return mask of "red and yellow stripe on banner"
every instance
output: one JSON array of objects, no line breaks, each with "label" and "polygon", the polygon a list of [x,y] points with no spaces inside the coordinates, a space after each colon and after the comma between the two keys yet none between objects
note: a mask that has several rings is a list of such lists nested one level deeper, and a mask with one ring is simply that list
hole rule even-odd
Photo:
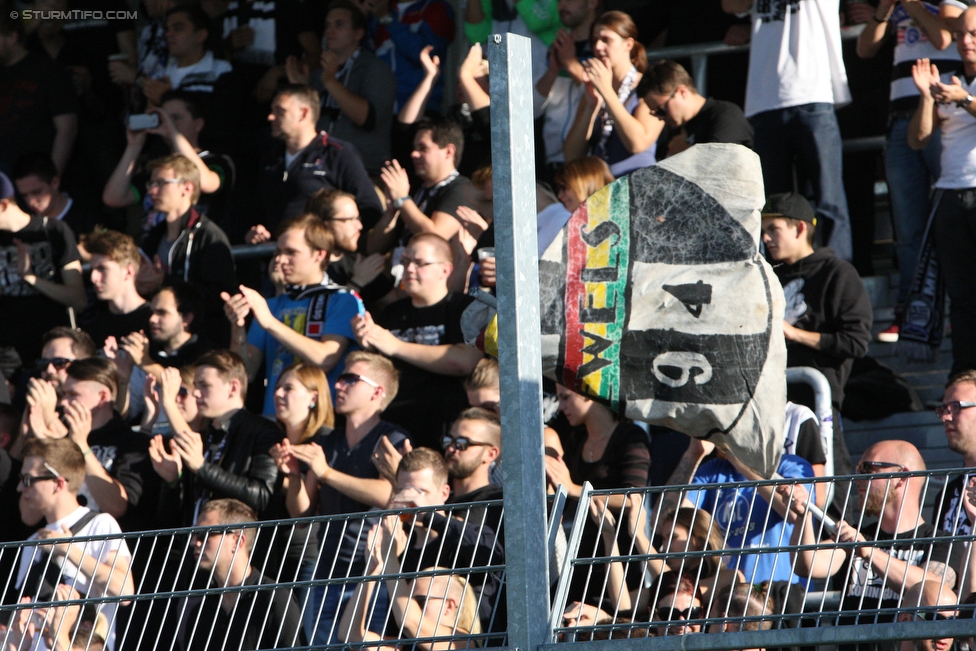
[{"label": "red and yellow stripe on banner", "polygon": [[567,236],[566,313],[563,384],[611,402],[619,400],[619,363],[620,345],[626,320],[626,288],[629,266],[630,232],[629,182],[622,179],[597,191],[569,220]]}]

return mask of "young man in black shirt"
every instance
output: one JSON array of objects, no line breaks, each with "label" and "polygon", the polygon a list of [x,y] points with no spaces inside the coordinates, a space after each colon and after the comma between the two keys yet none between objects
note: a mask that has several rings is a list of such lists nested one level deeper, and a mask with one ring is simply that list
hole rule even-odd
[{"label": "young man in black shirt", "polygon": [[461,314],[473,299],[469,295],[450,293],[447,282],[452,270],[450,245],[435,233],[422,233],[413,237],[403,253],[401,260],[404,266],[403,288],[409,296],[388,306],[376,322],[368,312],[353,319],[353,331],[361,346],[392,358],[401,375],[400,392],[384,414],[386,419],[404,426],[418,444],[436,449],[456,415],[468,405],[462,382],[482,357],[480,351],[465,344],[460,325]]},{"label": "young man in black shirt", "polygon": [[[795,192],[769,196],[762,215],[763,242],[784,290],[787,305],[784,325],[789,367],[808,366],[823,372],[830,386],[833,409],[834,441],[834,474],[847,474],[852,466],[841,426],[840,408],[844,397],[843,391],[855,358],[863,357],[871,340],[872,308],[864,286],[852,265],[840,259],[828,248],[813,250],[816,215],[805,198]],[[804,385],[790,386],[789,400],[814,408],[813,392]]]},{"label": "young man in black shirt", "polygon": [[116,231],[103,231],[95,234],[87,241],[88,250],[92,254],[91,267],[91,281],[98,301],[81,317],[81,326],[92,338],[98,348],[102,348],[109,336],[118,340],[132,332],[148,330],[151,313],[149,306],[136,289],[136,281],[143,261],[138,248],[130,236]]},{"label": "young man in black shirt", "polygon": [[672,133],[668,146],[667,156],[675,155],[695,144],[712,143],[736,143],[751,148],[753,143],[753,129],[738,106],[730,102],[703,97],[698,93],[692,78],[680,64],[669,60],[661,60],[651,66],[645,73],[638,85],[637,92],[645,101],[653,114],[665,121]]},{"label": "young man in black shirt", "polygon": [[0,172],[0,346],[15,346],[24,364],[31,364],[41,352],[41,334],[58,325],[65,325],[69,322],[67,308],[82,309],[86,302],[80,262],[74,236],[65,224],[29,215],[21,210],[15,200],[14,186],[6,175]]}]

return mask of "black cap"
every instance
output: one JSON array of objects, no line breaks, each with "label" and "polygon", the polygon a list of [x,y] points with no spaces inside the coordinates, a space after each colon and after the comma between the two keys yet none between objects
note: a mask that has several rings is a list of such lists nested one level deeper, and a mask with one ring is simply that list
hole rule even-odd
[{"label": "black cap", "polygon": [[776,194],[769,196],[766,204],[762,211],[762,217],[783,217],[801,220],[816,226],[817,219],[813,209],[806,198],[794,192]]},{"label": "black cap", "polygon": [[0,200],[10,198],[14,196],[15,192],[14,186],[7,175],[0,171]]}]

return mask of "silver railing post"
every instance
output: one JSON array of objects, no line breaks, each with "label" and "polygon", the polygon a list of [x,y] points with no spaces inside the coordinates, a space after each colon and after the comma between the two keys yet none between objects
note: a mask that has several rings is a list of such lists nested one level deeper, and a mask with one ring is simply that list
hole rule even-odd
[{"label": "silver railing post", "polygon": [[491,126],[497,271],[499,372],[501,392],[505,526],[506,566],[509,646],[531,651],[548,640],[549,595],[545,485],[541,398],[542,375],[536,213],[535,171],[530,40],[510,33],[490,36],[488,50],[490,66]]}]

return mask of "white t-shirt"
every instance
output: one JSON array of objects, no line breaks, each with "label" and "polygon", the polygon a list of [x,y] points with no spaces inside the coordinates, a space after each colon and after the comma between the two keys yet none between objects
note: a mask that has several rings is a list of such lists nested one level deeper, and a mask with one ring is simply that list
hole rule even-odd
[{"label": "white t-shirt", "polygon": [[[95,517],[77,532],[76,536],[89,536],[113,534],[119,534],[119,538],[86,542],[85,552],[100,562],[109,562],[109,555],[113,552],[117,552],[120,564],[124,562],[128,567],[131,555],[125,542],[121,537],[121,530],[116,520],[110,515],[102,513]],[[89,593],[89,582],[87,577],[79,572],[77,566],[65,560],[61,577],[61,582],[72,586],[84,596],[97,597],[105,596],[94,590]],[[47,562],[46,555],[40,547],[25,547],[21,556],[15,585],[19,588],[28,574],[30,566],[35,562]],[[109,635],[106,641],[108,649],[114,649],[117,603],[103,603],[98,606],[98,613],[104,616],[109,625]],[[60,530],[62,525],[69,528],[91,510],[86,507],[80,507],[64,518],[44,527],[51,530]],[[31,651],[48,651],[42,636],[37,635]],[[27,542],[39,539],[35,533]]]},{"label": "white t-shirt", "polygon": [[851,101],[841,48],[838,0],[755,0],[752,12],[753,26],[745,109],[746,117],[767,111],[814,103],[846,104]]},{"label": "white t-shirt", "polygon": [[222,75],[232,70],[231,64],[223,60],[215,59],[211,51],[207,51],[201,60],[189,66],[178,67],[175,60],[170,56],[163,74],[169,78],[172,88],[193,92],[212,92],[217,79]]},{"label": "white t-shirt", "polygon": [[[946,105],[938,105],[938,114],[941,120],[941,142],[942,146],[941,161],[941,174],[936,184],[936,188],[951,189],[976,188],[976,118],[967,111],[953,103]],[[976,79],[968,85],[965,78],[960,78],[962,85],[970,94],[976,95]]]},{"label": "white t-shirt", "polygon": [[[894,9],[890,21],[895,30],[896,38],[893,61],[893,69],[890,99],[894,100],[905,97],[918,98],[919,92],[913,80],[910,66],[918,59],[928,58],[939,68],[943,81],[950,82],[954,69],[958,67],[960,59],[957,48],[952,44],[944,50],[939,50],[929,40],[925,32],[908,13],[904,6],[899,4]],[[938,15],[938,5],[923,1],[923,6],[934,15]]]}]

